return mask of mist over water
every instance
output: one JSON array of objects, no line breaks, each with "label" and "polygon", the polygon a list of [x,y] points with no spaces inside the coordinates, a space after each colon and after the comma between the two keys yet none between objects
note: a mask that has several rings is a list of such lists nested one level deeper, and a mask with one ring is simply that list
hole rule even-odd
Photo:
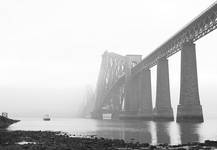
[{"label": "mist over water", "polygon": [[153,144],[163,143],[174,144],[178,144],[192,142],[203,142],[208,139],[211,140],[217,140],[217,119],[209,119],[202,123],[187,123],[165,122],[143,121],[137,121],[135,120],[131,121],[127,121],[115,120],[117,121],[109,120],[96,120],[92,119],[60,118],[54,118],[50,121],[43,121],[42,118],[20,118],[22,121],[12,125],[7,129],[11,131],[16,130],[22,130],[29,131],[27,130],[36,131],[60,131],[65,132],[71,135],[82,136],[86,136],[95,135],[98,137],[102,137],[114,139],[123,139],[129,142],[132,141],[137,142],[137,141],[145,143],[145,142]]},{"label": "mist over water", "polygon": [[[12,116],[41,116],[48,113],[54,116],[75,116],[84,103],[85,91],[85,86],[90,85],[95,90],[101,60],[101,56],[105,50],[122,55],[133,54],[141,54],[144,58],[157,47],[179,30],[202,11],[216,0],[191,0],[175,1],[171,0],[161,1],[146,1],[116,0],[104,1],[94,0],[90,1],[86,0],[77,1],[65,0],[50,0],[46,1],[40,0],[36,1],[28,0],[10,0],[8,1],[0,1],[0,32],[0,101],[1,99],[0,112],[6,111]],[[216,108],[216,94],[217,82],[216,78],[217,74],[216,43],[216,30],[196,42],[197,61],[199,88],[201,102],[204,112],[204,116],[217,115]],[[179,100],[180,68],[180,55],[178,53],[169,58],[170,84],[172,105],[175,110]],[[151,68],[153,105],[155,100],[156,80],[156,67]]]},{"label": "mist over water", "polygon": [[[103,52],[107,50],[124,56],[128,54],[143,55],[143,59],[157,47],[179,30],[216,0],[190,0],[177,1],[171,0],[157,1],[109,0],[111,1],[95,0],[82,0],[78,1],[64,0],[40,0],[36,1],[30,0],[9,0],[0,2],[0,113],[5,112],[9,113],[9,118],[20,119],[21,121],[12,125],[7,128],[8,131],[23,130],[61,131],[74,135],[95,135],[99,137],[123,139],[127,141],[133,141],[146,142],[154,144],[161,143],[177,144],[197,141],[202,142],[207,139],[212,140],[217,140],[217,113],[216,109],[217,103],[216,99],[217,95],[216,91],[217,87],[217,58],[217,46],[216,42],[217,36],[217,31],[214,31],[196,42],[198,77],[200,100],[203,109],[204,123],[183,123],[169,122],[105,120],[83,119],[72,118],[90,112],[94,105],[95,90],[101,59]],[[180,86],[180,51],[173,56],[168,58],[169,62],[169,68],[171,101],[175,117],[179,102]],[[156,66],[151,68],[152,95],[153,108],[155,106],[156,94]],[[46,114],[51,115],[51,121],[46,122],[41,119]]]}]

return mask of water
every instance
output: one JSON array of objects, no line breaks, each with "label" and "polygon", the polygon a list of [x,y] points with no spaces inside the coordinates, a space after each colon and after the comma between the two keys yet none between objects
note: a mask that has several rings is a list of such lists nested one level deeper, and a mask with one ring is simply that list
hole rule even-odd
[{"label": "water", "polygon": [[45,131],[47,130],[52,131],[61,131],[66,132],[73,135],[83,136],[90,135],[97,135],[98,137],[113,138],[123,139],[127,141],[132,141],[147,142],[153,144],[161,143],[178,144],[197,141],[202,142],[207,139],[212,140],[217,140],[217,120],[213,119],[205,120],[205,123],[187,123],[165,122],[143,121],[123,121],[115,120],[117,121],[109,120],[102,120],[86,119],[64,118],[54,118],[50,121],[43,121],[42,118],[21,118],[20,117],[21,121],[17,123],[10,126],[7,130],[23,130],[27,131],[29,130],[36,131],[40,130]]}]

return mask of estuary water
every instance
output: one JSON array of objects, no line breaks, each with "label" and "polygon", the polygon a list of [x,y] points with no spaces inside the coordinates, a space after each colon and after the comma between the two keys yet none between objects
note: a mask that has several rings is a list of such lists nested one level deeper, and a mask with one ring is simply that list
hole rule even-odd
[{"label": "estuary water", "polygon": [[50,121],[43,121],[42,118],[17,118],[21,120],[21,121],[10,126],[8,130],[12,131],[16,130],[35,131],[59,131],[66,132],[71,135],[82,136],[86,136],[95,135],[98,137],[102,137],[116,139],[123,139],[126,141],[131,142],[131,141],[147,142],[153,144],[163,143],[174,144],[181,144],[189,142],[202,142],[207,139],[212,140],[217,140],[217,119],[209,119],[202,123],[187,123],[165,122],[144,121],[140,121],[132,120],[134,121],[108,120],[80,119],[81,118],[54,118]]}]

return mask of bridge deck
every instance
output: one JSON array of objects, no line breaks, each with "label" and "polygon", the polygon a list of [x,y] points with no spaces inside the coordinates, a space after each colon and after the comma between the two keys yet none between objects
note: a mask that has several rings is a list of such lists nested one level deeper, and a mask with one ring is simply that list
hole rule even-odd
[{"label": "bridge deck", "polygon": [[165,42],[156,49],[150,54],[142,60],[142,62],[137,65],[133,68],[132,69],[132,74],[136,74],[142,70],[146,68],[149,68],[155,65],[160,58],[164,57],[168,57],[174,54],[180,50],[181,50],[181,45],[186,42],[191,41],[196,41],[217,28],[217,1],[214,3],[208,8],[195,18],[189,23]]}]

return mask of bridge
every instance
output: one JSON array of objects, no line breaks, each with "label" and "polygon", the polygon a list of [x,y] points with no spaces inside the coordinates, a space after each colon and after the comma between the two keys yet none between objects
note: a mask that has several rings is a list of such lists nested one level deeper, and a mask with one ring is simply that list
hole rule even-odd
[{"label": "bridge", "polygon": [[[129,55],[123,56],[107,51],[102,55],[102,60],[96,88],[96,98],[95,107],[92,113],[93,118],[101,119],[104,113],[111,113],[112,119],[133,119],[156,120],[163,120],[170,121],[174,120],[173,110],[171,106],[170,90],[169,77],[168,58],[179,51],[181,51],[181,70],[180,97],[179,104],[177,108],[177,114],[176,118],[177,122],[188,121],[194,121],[203,122],[203,113],[200,101],[198,87],[196,56],[195,44],[197,40],[205,36],[217,28],[217,1],[200,14],[184,27],[156,49],[150,54],[143,59],[141,55]],[[151,75],[150,68],[157,65],[157,78],[156,101],[155,108],[153,108],[152,100],[151,81]]]}]

